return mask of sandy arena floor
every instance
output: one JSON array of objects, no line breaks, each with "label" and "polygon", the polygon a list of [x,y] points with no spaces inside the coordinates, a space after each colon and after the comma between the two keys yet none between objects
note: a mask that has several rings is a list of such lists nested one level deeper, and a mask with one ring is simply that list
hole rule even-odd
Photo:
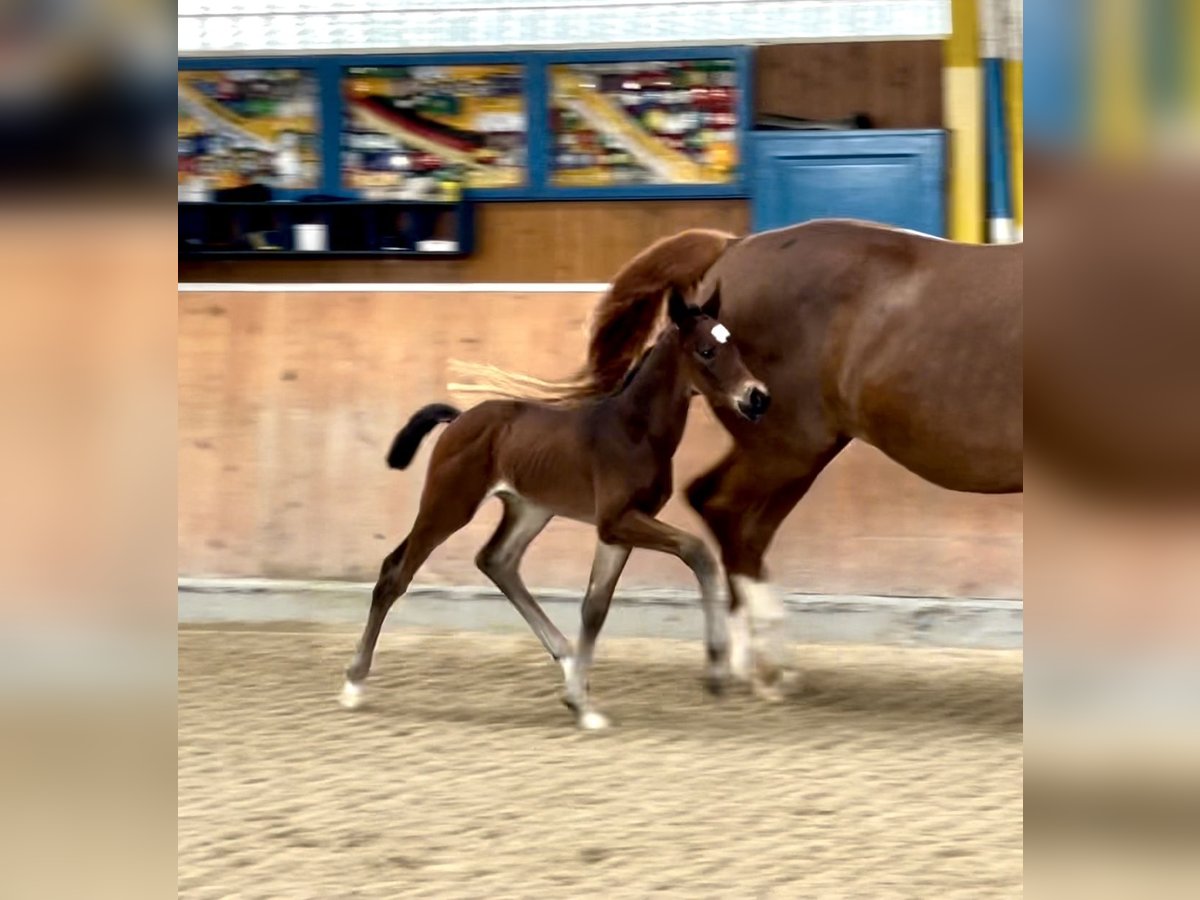
[{"label": "sandy arena floor", "polygon": [[765,706],[740,693],[715,701],[700,688],[702,653],[698,645],[658,640],[602,639],[592,682],[598,706],[615,720],[610,732],[579,733],[558,698],[558,672],[532,637],[390,633],[382,639],[365,708],[347,713],[335,701],[357,635],[327,631],[182,630],[179,635],[179,896],[186,898],[521,898],[877,898],[1020,897],[1022,881],[1022,683],[1020,653],[813,647],[796,648],[809,667],[805,685],[782,704]]}]

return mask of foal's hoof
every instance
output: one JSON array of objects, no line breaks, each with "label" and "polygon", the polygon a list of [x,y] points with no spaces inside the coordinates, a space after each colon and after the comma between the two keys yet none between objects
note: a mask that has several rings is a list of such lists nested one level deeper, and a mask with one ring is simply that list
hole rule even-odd
[{"label": "foal's hoof", "polygon": [[601,713],[594,710],[587,710],[578,716],[578,725],[582,730],[591,731],[603,730],[609,728],[611,724],[609,719]]},{"label": "foal's hoof", "polygon": [[339,702],[342,707],[346,709],[355,709],[362,705],[365,699],[365,689],[363,685],[346,680],[339,696]]},{"label": "foal's hoof", "polygon": [[704,681],[707,692],[711,695],[715,697],[723,696],[728,690],[730,681],[730,673],[727,666],[710,667],[706,673]]}]

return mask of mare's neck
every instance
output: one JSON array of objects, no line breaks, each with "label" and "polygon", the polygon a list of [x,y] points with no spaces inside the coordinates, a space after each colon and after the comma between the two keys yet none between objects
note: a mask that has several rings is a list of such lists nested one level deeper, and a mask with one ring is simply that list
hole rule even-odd
[{"label": "mare's neck", "polygon": [[653,443],[664,447],[673,453],[681,439],[687,416],[691,395],[691,387],[684,370],[680,344],[681,338],[677,328],[668,326],[646,357],[620,396],[622,406],[636,419],[645,423],[647,438]]}]

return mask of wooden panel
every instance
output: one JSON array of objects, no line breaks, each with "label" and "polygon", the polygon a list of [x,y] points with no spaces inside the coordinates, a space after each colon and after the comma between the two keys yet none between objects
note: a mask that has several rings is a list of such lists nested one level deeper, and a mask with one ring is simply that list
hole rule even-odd
[{"label": "wooden panel", "polygon": [[[584,328],[595,298],[586,294],[186,294],[179,296],[179,560],[180,574],[325,578],[371,580],[384,556],[411,527],[432,440],[427,441],[410,471],[389,471],[382,459],[395,432],[420,405],[449,398],[445,388],[450,358],[484,361],[547,377],[568,374],[584,353]],[[782,529],[769,556],[773,575],[786,589],[812,592],[939,596],[1019,597],[1021,593],[1022,525],[1020,497],[988,497],[951,493],[926,484],[868,447],[854,445],[830,467]],[[586,582],[595,535],[583,525],[555,521],[531,549],[524,571],[532,587],[581,589]],[[419,584],[484,585],[472,561],[498,519],[498,503],[491,502],[470,525],[435,553],[418,577]],[[676,460],[676,484],[682,484],[720,459],[730,440],[698,401]],[[658,555],[638,552],[632,559],[622,589],[695,586],[681,563]],[[676,498],[664,518],[700,533],[698,520]]]},{"label": "wooden panel", "polygon": [[718,228],[741,234],[749,230],[749,204],[742,200],[689,200],[681,201],[602,201],[481,204],[477,210],[477,245],[475,255],[465,260],[323,260],[181,261],[180,281],[192,282],[605,282],[626,262],[656,239],[693,227]]},{"label": "wooden panel", "polygon": [[859,113],[869,114],[878,128],[914,129],[942,127],[942,64],[941,43],[936,41],[903,41],[895,42],[818,43],[757,47],[755,61],[755,114],[779,115],[821,120],[841,120]]}]

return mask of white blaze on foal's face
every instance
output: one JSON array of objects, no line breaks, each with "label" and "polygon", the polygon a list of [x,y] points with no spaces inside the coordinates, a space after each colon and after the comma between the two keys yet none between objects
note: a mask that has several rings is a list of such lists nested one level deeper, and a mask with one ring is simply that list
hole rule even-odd
[{"label": "white blaze on foal's face", "polygon": [[711,333],[713,337],[718,343],[723,344],[727,343],[732,334],[728,330],[722,323],[718,323],[712,328]]}]

